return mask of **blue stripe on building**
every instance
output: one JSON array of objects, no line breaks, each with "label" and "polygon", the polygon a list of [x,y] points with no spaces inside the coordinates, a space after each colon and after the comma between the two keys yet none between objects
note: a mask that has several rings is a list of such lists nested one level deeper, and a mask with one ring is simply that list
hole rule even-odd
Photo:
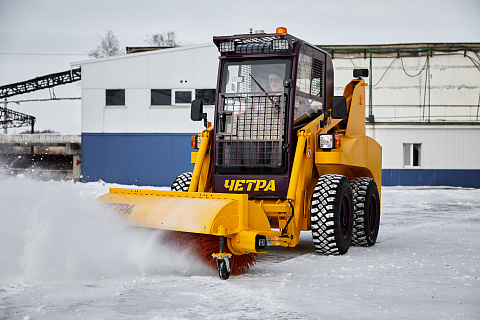
[{"label": "blue stripe on building", "polygon": [[[140,133],[136,134],[114,133],[82,133],[82,181],[87,182],[102,180],[122,184],[161,186],[170,186],[175,177],[180,173],[193,170],[193,166],[190,162],[190,139],[193,134],[185,133]],[[451,186],[480,188],[480,170],[444,169],[382,169],[382,186],[389,186],[401,185],[408,186]]]},{"label": "blue stripe on building", "polygon": [[191,157],[190,139],[193,134],[183,133],[140,133],[136,134],[116,133],[82,133],[82,181],[89,182],[101,180],[123,184],[147,185],[156,186],[170,186],[175,177],[180,173],[193,170],[193,165],[190,161]]},{"label": "blue stripe on building", "polygon": [[382,186],[389,186],[401,185],[405,186],[444,186],[467,187],[480,188],[480,170],[456,169],[382,169]]}]

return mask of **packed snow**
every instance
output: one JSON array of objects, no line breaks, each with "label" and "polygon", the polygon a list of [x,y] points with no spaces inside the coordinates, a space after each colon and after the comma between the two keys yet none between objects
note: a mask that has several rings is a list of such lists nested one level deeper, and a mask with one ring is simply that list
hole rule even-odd
[{"label": "packed snow", "polygon": [[459,188],[387,187],[382,188],[382,214],[380,231],[376,246],[368,248],[352,247],[344,256],[322,256],[315,253],[309,232],[302,233],[300,244],[295,248],[273,248],[259,257],[256,265],[246,274],[221,281],[217,273],[192,258],[188,251],[175,251],[162,242],[161,231],[133,229],[120,217],[94,200],[114,185],[105,183],[80,183],[37,180],[20,175],[15,177],[0,177],[0,319],[119,319],[406,319],[479,319],[480,309],[480,190]]}]

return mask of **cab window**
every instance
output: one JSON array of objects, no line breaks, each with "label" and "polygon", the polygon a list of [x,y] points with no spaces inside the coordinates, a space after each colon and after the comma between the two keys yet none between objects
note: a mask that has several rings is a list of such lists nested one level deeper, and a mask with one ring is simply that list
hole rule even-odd
[{"label": "cab window", "polygon": [[301,49],[299,55],[296,82],[294,114],[294,123],[299,123],[303,121],[317,116],[323,112],[324,100],[324,74],[325,58],[324,54],[313,48],[305,44]]}]

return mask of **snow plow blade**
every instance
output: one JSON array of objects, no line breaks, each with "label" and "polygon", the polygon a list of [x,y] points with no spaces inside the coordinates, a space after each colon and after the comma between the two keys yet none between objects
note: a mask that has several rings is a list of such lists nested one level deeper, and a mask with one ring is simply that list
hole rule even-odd
[{"label": "snow plow blade", "polygon": [[[133,225],[141,227],[176,231],[224,236],[230,239],[228,243],[230,248],[235,254],[256,253],[262,252],[266,245],[266,235],[272,232],[264,211],[257,205],[248,200],[248,195],[244,194],[207,193],[127,189],[111,188],[107,194],[102,195],[98,199],[119,214],[130,220]],[[259,245],[259,239],[263,239],[264,245]]]}]

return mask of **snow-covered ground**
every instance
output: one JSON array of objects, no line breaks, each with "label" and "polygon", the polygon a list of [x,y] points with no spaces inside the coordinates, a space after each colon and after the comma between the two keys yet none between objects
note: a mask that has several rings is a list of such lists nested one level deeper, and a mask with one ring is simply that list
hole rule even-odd
[{"label": "snow-covered ground", "polygon": [[382,210],[381,227],[377,244],[370,248],[352,247],[345,256],[321,256],[314,253],[309,232],[303,233],[298,248],[273,248],[260,257],[249,273],[222,281],[216,273],[192,259],[188,252],[174,251],[161,243],[158,232],[132,229],[94,200],[99,195],[106,192],[111,185],[100,183],[42,182],[20,176],[0,179],[0,319],[110,319],[399,319],[480,319],[480,189],[387,187],[382,189]]}]

